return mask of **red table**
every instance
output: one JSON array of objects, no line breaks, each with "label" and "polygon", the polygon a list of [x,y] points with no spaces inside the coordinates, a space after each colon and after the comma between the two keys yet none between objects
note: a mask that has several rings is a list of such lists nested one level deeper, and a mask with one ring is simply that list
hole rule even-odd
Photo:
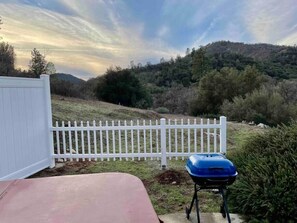
[{"label": "red table", "polygon": [[128,174],[118,173],[103,173],[99,174],[77,175],[42,178],[28,179],[0,182],[0,223],[7,223],[80,223],[158,223],[159,221],[150,201],[145,188],[141,181],[136,177]]}]

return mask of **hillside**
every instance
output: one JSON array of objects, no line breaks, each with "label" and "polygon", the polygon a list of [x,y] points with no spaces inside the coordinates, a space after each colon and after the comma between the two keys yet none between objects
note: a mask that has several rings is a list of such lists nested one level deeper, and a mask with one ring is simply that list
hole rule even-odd
[{"label": "hillside", "polygon": [[55,78],[59,80],[66,81],[67,81],[73,84],[83,84],[85,81],[74,76],[70,74],[60,73],[56,73],[49,76],[52,78]]},{"label": "hillside", "polygon": [[52,98],[53,121],[90,121],[97,120],[95,121],[103,120],[101,121],[118,120],[125,120],[148,119],[160,119],[161,117],[158,113],[148,110],[144,110],[122,106],[94,100],[85,100],[76,98],[57,96],[59,95],[53,95]]},{"label": "hillside", "polygon": [[257,60],[266,60],[270,58],[275,54],[279,54],[286,51],[287,49],[291,47],[286,46],[282,46],[269,44],[262,43],[252,44],[247,44],[239,42],[222,41],[218,41],[218,42],[211,43],[206,45],[205,47],[207,54],[211,56],[215,54],[220,54],[229,53],[238,54],[242,55],[246,57],[250,57]]}]

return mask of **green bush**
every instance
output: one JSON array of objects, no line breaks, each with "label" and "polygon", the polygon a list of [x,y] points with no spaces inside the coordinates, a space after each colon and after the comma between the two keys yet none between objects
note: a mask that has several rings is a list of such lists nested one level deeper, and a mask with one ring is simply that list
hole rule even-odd
[{"label": "green bush", "polygon": [[169,113],[169,109],[168,109],[165,107],[158,107],[157,109],[156,107],[156,112],[160,113],[161,114],[168,114]]},{"label": "green bush", "polygon": [[245,97],[240,96],[233,98],[233,102],[225,100],[221,108],[221,112],[229,118],[229,119],[239,121],[245,120],[246,121],[253,121],[257,124],[262,123],[274,126],[281,123],[289,123],[292,119],[297,118],[296,111],[297,107],[296,103],[286,102],[286,99],[279,93],[277,85],[276,87],[263,87],[245,95]]},{"label": "green bush", "polygon": [[133,75],[131,71],[127,69],[122,69],[119,67],[111,68],[107,70],[106,74],[99,79],[97,85],[96,90],[96,95],[99,100],[101,100],[112,103],[127,106],[143,108],[147,108],[151,106],[152,102],[151,97],[147,91],[147,89],[143,86],[135,75]]},{"label": "green bush", "polygon": [[282,126],[271,129],[264,133],[255,135],[247,139],[245,143],[237,150],[230,152],[229,157],[238,168],[239,175],[235,183],[230,187],[229,194],[229,202],[231,210],[235,212],[241,213],[249,217],[253,223],[255,220],[273,222],[297,222],[297,131],[297,123],[293,123],[289,126]]}]

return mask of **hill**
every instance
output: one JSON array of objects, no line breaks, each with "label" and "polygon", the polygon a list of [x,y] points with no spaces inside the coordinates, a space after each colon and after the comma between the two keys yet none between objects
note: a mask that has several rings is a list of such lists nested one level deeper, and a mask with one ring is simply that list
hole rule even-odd
[{"label": "hill", "polygon": [[60,80],[67,81],[73,84],[81,84],[85,82],[85,81],[74,76],[70,74],[60,73],[57,73],[53,74],[49,77],[54,78],[56,78]]},{"label": "hill", "polygon": [[144,110],[122,106],[95,100],[86,100],[75,98],[58,96],[53,94],[52,99],[53,121],[87,121],[100,120],[104,121],[113,120],[125,120],[148,119],[160,119],[161,117],[158,113],[148,110]]},{"label": "hill", "polygon": [[220,54],[229,53],[238,54],[242,55],[246,57],[250,57],[257,60],[265,60],[269,59],[274,56],[272,55],[279,54],[286,52],[291,47],[268,44],[263,43],[251,44],[246,44],[241,42],[219,41],[217,42],[211,43],[205,46],[206,51],[209,56],[211,56],[215,54]]}]

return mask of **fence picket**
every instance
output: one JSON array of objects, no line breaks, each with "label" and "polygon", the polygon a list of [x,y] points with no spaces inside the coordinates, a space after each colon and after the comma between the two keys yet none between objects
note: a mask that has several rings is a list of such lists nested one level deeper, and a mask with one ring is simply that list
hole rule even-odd
[{"label": "fence picket", "polygon": [[[141,154],[140,153],[140,140],[139,125],[139,120],[137,120],[137,128],[138,126],[137,131],[137,140],[138,154]],[[140,160],[140,156],[138,155],[138,160]]]},{"label": "fence picket", "polygon": [[[125,150],[127,156],[128,154],[128,146],[127,133],[127,129],[125,129]],[[125,119],[124,124],[124,126],[127,127],[127,122]],[[128,160],[128,157],[126,157],[126,160]]]},{"label": "fence picket", "polygon": [[[63,153],[66,154],[66,143],[65,134],[65,130],[63,130],[62,133],[62,137],[63,149]],[[62,126],[64,129],[65,126],[64,121],[62,121]],[[64,158],[64,162],[65,161],[68,159]]]},{"label": "fence picket", "polygon": [[[79,154],[78,145],[78,134],[76,129],[75,131],[75,146],[76,154]],[[77,123],[75,120],[74,122],[74,127],[76,128],[77,127]],[[77,159],[76,157],[76,161],[79,161],[78,157]]]},{"label": "fence picket", "polygon": [[[134,146],[133,133],[133,129],[131,129],[131,146],[132,154],[134,154]],[[132,119],[130,123],[131,125],[132,126],[133,126],[133,122]],[[134,157],[132,159],[134,162]]]},{"label": "fence picket", "polygon": [[[217,150],[217,128],[214,128],[214,141],[213,139],[214,143],[214,151],[216,154]],[[214,119],[214,124],[218,124],[216,122],[216,119]]]},{"label": "fence picket", "polygon": [[[150,153],[152,154],[153,153],[152,140],[152,122],[150,119],[149,123],[150,127]],[[154,157],[151,157],[151,161],[153,158]]]},{"label": "fence picket", "polygon": [[[159,152],[159,138],[158,129],[156,129],[156,148],[158,154]],[[157,127],[158,124],[158,120],[155,121]],[[159,157],[156,159],[159,160]]]},{"label": "fence picket", "polygon": [[100,139],[100,147],[101,161],[103,161],[103,156],[104,152],[103,147],[103,140],[102,125],[102,121],[99,121],[99,125],[100,129],[99,133]]},{"label": "fence picket", "polygon": [[[190,128],[188,128],[188,153],[190,154],[191,150],[190,146],[191,148],[190,143],[190,137],[191,131],[190,133]],[[188,125],[190,125],[190,119],[188,119]]]},{"label": "fence picket", "polygon": [[[112,123],[112,137],[113,151],[114,156],[116,153],[115,148],[115,134],[114,125],[114,121],[110,122]],[[115,161],[116,158],[114,157],[113,160]]]},{"label": "fence picket", "polygon": [[[87,135],[88,149],[88,154],[91,154],[91,150],[90,135],[90,130],[89,126],[90,128],[89,121],[87,121],[87,127],[88,131],[87,129]],[[91,158],[89,158],[89,161],[91,161]]]},{"label": "fence picket", "polygon": [[[119,153],[122,154],[122,150],[121,137],[121,131],[119,128],[118,133],[118,137],[119,143],[118,141],[119,147]],[[118,121],[118,125],[120,128],[121,124],[120,121]],[[122,160],[122,157],[120,157],[120,160]]]},{"label": "fence picket", "polygon": [[[110,153],[109,150],[109,132],[107,128],[106,133],[106,147],[107,151],[106,152],[108,156]],[[105,126],[108,126],[108,121],[106,121]],[[107,160],[110,161],[110,158],[108,157]]]},{"label": "fence picket", "polygon": [[[211,129],[207,128],[207,150],[209,154],[210,152],[210,130]],[[209,119],[207,119],[207,125],[211,124],[210,123]]]},{"label": "fence picket", "polygon": [[[181,132],[181,142],[182,154],[184,154],[184,130],[182,127]],[[183,125],[183,119],[181,119],[181,125]],[[182,160],[184,160],[184,156],[182,156]]]},{"label": "fence picket", "polygon": [[[84,137],[84,132],[85,131],[81,130],[81,136],[82,150],[82,155],[86,154],[85,153]],[[80,126],[83,127],[83,123],[81,120]],[[85,161],[85,158],[83,158],[83,161]]]},{"label": "fence picket", "polygon": [[[70,161],[73,161],[72,154],[72,136],[70,128],[68,132],[69,139],[69,143],[70,149],[69,147],[70,151],[70,158],[71,156]],[[68,127],[71,127],[71,123],[72,122],[68,121]]]},{"label": "fence picket", "polygon": [[[200,144],[201,149],[201,153],[203,153],[204,149],[204,142],[203,137],[204,137],[203,133],[204,135],[203,130],[202,128],[200,129],[201,135],[201,146]],[[203,119],[201,119],[200,122],[201,125],[203,125]]]},{"label": "fence picket", "polygon": [[[197,153],[197,130],[195,127],[194,132],[194,152]],[[195,117],[194,121],[194,125],[197,125],[197,121]]]},{"label": "fence picket", "polygon": [[[177,134],[177,128],[175,128],[175,151],[176,155],[178,153],[178,147]],[[175,122],[175,126],[177,126],[177,121],[176,118],[174,124]],[[176,156],[176,160],[179,158]]]},{"label": "fence picket", "polygon": [[[56,137],[57,149],[57,154],[60,155],[60,141],[59,137],[60,139],[59,134],[60,133],[57,129],[56,133]],[[56,121],[56,127],[60,127],[58,125],[58,121]]]},{"label": "fence picket", "polygon": [[[168,136],[169,150],[170,155],[172,151],[171,145],[172,147],[171,142],[171,129],[169,129],[168,132]],[[171,121],[172,120],[168,119],[168,125],[171,125]],[[172,156],[170,156],[169,158],[171,161],[172,157]]]},{"label": "fence picket", "polygon": [[[147,129],[143,128],[143,132],[144,146],[144,152],[146,155],[146,130]],[[146,126],[145,121],[144,119],[143,122],[143,126]],[[144,159],[146,160],[148,158],[145,157]]]},{"label": "fence picket", "polygon": [[[97,141],[96,130],[94,130],[93,131],[93,141],[94,139],[93,143],[94,147],[94,151],[95,157],[96,155],[95,161],[97,161]],[[94,129],[95,129],[96,125],[96,121],[94,119],[93,121],[93,125]]]}]

